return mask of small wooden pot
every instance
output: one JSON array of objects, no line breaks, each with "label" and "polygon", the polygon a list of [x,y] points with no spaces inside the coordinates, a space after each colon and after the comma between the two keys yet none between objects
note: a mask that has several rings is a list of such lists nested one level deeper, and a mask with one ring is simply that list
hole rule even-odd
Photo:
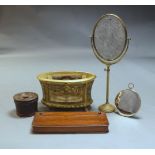
[{"label": "small wooden pot", "polygon": [[34,115],[37,110],[38,102],[38,95],[36,93],[30,92],[21,92],[23,93],[19,93],[13,96],[15,97],[13,97],[16,107],[16,112],[19,117],[29,117]]}]

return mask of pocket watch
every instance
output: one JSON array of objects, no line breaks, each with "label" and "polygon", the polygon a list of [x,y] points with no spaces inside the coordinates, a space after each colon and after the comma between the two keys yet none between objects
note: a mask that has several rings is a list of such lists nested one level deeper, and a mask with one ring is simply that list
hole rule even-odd
[{"label": "pocket watch", "polygon": [[134,85],[133,83],[129,83],[128,85],[128,89],[123,90],[118,93],[115,99],[116,112],[121,115],[124,116],[125,116],[129,117],[134,115],[139,111],[141,104],[141,100],[139,95],[134,89],[133,91]]}]

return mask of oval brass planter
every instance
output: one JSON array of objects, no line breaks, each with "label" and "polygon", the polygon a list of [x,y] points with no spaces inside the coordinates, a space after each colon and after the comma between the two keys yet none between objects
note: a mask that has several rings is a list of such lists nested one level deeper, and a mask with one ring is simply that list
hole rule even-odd
[{"label": "oval brass planter", "polygon": [[37,77],[40,82],[42,88],[43,94],[43,96],[42,103],[51,108],[53,107],[58,108],[80,108],[89,106],[93,101],[91,95],[91,91],[92,85],[96,76],[90,73],[82,72],[78,72],[64,71],[62,72],[53,72],[43,73],[39,75]]}]

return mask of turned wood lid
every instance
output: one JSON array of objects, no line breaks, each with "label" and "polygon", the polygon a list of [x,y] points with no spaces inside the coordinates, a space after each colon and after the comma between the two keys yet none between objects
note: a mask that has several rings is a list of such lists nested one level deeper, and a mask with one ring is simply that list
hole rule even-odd
[{"label": "turned wood lid", "polygon": [[38,99],[38,95],[36,93],[32,92],[21,92],[23,93],[19,93],[13,96],[13,99],[16,101],[25,102],[32,101]]}]

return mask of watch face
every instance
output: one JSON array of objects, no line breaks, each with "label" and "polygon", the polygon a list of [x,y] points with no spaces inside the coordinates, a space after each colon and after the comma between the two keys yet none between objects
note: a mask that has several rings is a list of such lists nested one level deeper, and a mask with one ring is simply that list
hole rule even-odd
[{"label": "watch face", "polygon": [[141,101],[139,96],[138,93],[130,89],[125,89],[127,90],[123,90],[119,92],[115,99],[115,104],[117,108],[119,114],[123,115],[124,116],[132,116],[136,113],[137,113],[141,105]]}]

